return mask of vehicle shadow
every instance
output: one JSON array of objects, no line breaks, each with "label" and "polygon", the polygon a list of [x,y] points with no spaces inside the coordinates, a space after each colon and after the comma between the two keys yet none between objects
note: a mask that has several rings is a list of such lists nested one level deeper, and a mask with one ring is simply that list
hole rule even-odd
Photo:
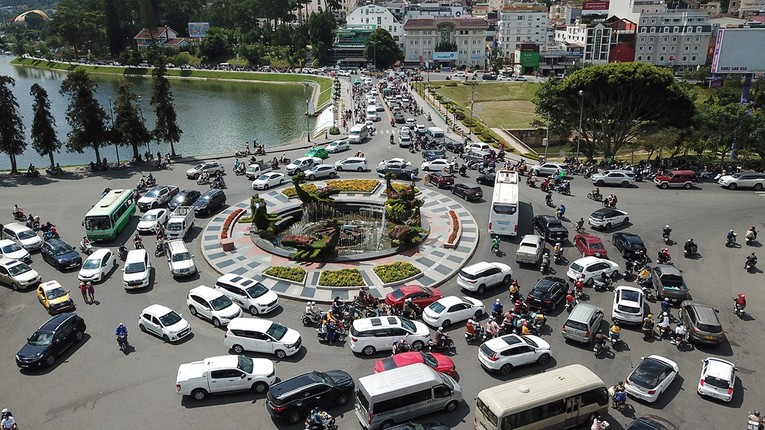
[{"label": "vehicle shadow", "polygon": [[258,394],[244,391],[239,393],[211,395],[205,399],[198,402],[189,396],[182,396],[181,405],[185,408],[190,409],[203,407],[218,406],[239,403],[248,403],[254,406],[260,400],[265,404],[265,394]]},{"label": "vehicle shadow", "polygon": [[52,372],[60,366],[69,361],[70,357],[87,343],[91,339],[91,335],[89,333],[85,332],[82,340],[74,344],[59,356],[56,359],[55,363],[51,366],[40,369],[20,369],[20,372],[25,375],[32,376],[42,376],[47,375]]},{"label": "vehicle shadow", "polygon": [[[728,341],[724,341],[724,342],[717,346],[698,343],[691,343],[692,347],[701,352],[707,353],[711,355],[717,356],[721,356],[732,357],[734,353],[733,349]],[[690,343],[686,342],[686,346]]]},{"label": "vehicle shadow", "polygon": [[517,379],[542,373],[555,367],[557,363],[556,358],[550,357],[549,361],[543,365],[533,363],[520,367],[514,367],[507,376],[497,372],[489,372],[483,369],[495,379],[504,382],[506,382],[512,379]]},{"label": "vehicle shadow", "polygon": [[660,394],[657,400],[653,403],[648,403],[638,400],[631,396],[630,399],[636,399],[640,404],[648,405],[652,408],[659,410],[663,410],[668,407],[669,403],[682,391],[684,391],[683,387],[684,379],[682,375],[678,374],[666,390]]}]

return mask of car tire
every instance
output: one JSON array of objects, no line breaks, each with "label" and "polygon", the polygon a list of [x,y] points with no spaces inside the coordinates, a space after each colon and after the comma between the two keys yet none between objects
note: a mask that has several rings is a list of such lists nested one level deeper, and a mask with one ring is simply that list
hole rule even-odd
[{"label": "car tire", "polygon": [[251,388],[251,391],[255,393],[263,393],[267,391],[269,387],[267,383],[261,381],[253,384]]},{"label": "car tire", "polygon": [[235,344],[232,346],[232,350],[238,355],[239,355],[243,354],[244,350],[244,349],[241,345],[237,344]]},{"label": "car tire", "polygon": [[194,400],[199,401],[201,401],[205,399],[208,395],[208,394],[204,389],[198,388],[196,389],[195,389],[191,392],[191,396]]},{"label": "car tire", "polygon": [[48,355],[45,359],[45,363],[47,367],[49,367],[55,364],[55,356],[51,354],[52,355]]},{"label": "car tire", "polygon": [[412,343],[412,348],[417,351],[421,350],[425,347],[424,342],[418,340]]},{"label": "car tire", "polygon": [[668,187],[668,183],[661,183],[660,188],[663,189],[667,189]]},{"label": "car tire", "polygon": [[329,174],[329,178],[331,179],[336,177],[337,176],[336,173],[332,172]]},{"label": "car tire", "polygon": [[279,359],[281,360],[285,358],[286,356],[286,352],[283,350],[276,350],[275,352],[275,356]]},{"label": "car tire", "polygon": [[303,414],[299,411],[291,411],[287,416],[286,420],[291,424],[295,424],[301,421],[303,417]]},{"label": "car tire", "polygon": [[195,316],[197,315],[197,311],[195,307],[193,306],[189,306],[189,311],[191,315]]},{"label": "car tire", "polygon": [[343,406],[349,402],[350,398],[350,397],[347,393],[343,393],[339,395],[338,395],[336,403],[339,406]]},{"label": "car tire", "polygon": [[387,429],[393,426],[394,424],[394,422],[389,420],[382,423],[379,428],[382,429]]},{"label": "car tire", "polygon": [[603,180],[597,180],[595,184],[597,187],[601,187],[605,185],[604,181]]},{"label": "car tire", "polygon": [[537,364],[541,365],[545,365],[550,359],[550,355],[548,354],[544,354],[538,358],[537,363]]},{"label": "car tire", "polygon": [[611,223],[610,222],[606,224],[604,228],[606,229],[604,230],[610,230],[611,226]]},{"label": "car tire", "polygon": [[473,318],[480,319],[483,314],[483,313],[480,309],[476,311]]},{"label": "car tire", "polygon": [[441,328],[442,326],[445,330],[446,329],[451,325],[451,321],[449,319],[442,321]]},{"label": "car tire", "polygon": [[374,354],[376,351],[376,350],[373,346],[369,345],[365,347],[364,347],[361,352],[366,356],[370,356]]},{"label": "car tire", "polygon": [[753,189],[756,191],[761,191],[763,188],[763,184],[759,183],[758,183],[754,185]]},{"label": "car tire", "polygon": [[81,341],[84,337],[84,332],[82,331],[77,331],[75,334],[75,339],[77,342]]},{"label": "car tire", "polygon": [[212,321],[213,326],[217,328],[219,328],[221,325],[221,323],[219,319],[217,318],[213,318]]},{"label": "car tire", "polygon": [[455,401],[450,401],[444,408],[446,412],[453,412],[457,409],[458,405],[459,404]]},{"label": "car tire", "polygon": [[485,291],[486,287],[486,285],[485,284],[481,284],[476,291],[478,295],[483,295]]},{"label": "car tire", "polygon": [[146,333],[147,331],[144,325],[143,324],[139,324],[139,328],[142,332]]},{"label": "car tire", "polygon": [[267,183],[263,185],[263,189],[266,190],[268,190],[269,186]]},{"label": "car tire", "polygon": [[512,279],[511,275],[506,275],[503,279],[502,283],[505,285],[509,285],[512,281]]},{"label": "car tire", "polygon": [[623,188],[627,188],[631,185],[630,184],[628,181],[623,181],[621,184],[621,185]]},{"label": "car tire", "polygon": [[629,217],[626,217],[623,222],[623,223],[621,224],[626,225],[629,223]]},{"label": "car tire", "polygon": [[19,286],[18,284],[14,282],[14,283],[11,284],[12,290],[14,291],[18,291],[20,287]]},{"label": "car tire", "polygon": [[363,172],[364,170],[364,169],[360,167],[356,170],[359,172]]},{"label": "car tire", "polygon": [[685,183],[684,186],[685,189],[691,189],[692,187],[692,183]]},{"label": "car tire", "polygon": [[251,315],[255,316],[259,314],[258,310],[256,306],[250,306],[249,311],[251,314]]},{"label": "car tire", "polygon": [[503,375],[509,375],[513,368],[514,367],[510,364],[504,364],[500,369],[500,373]]},{"label": "car tire", "polygon": [[162,338],[164,342],[169,343],[171,343],[170,338],[165,334],[163,334]]}]

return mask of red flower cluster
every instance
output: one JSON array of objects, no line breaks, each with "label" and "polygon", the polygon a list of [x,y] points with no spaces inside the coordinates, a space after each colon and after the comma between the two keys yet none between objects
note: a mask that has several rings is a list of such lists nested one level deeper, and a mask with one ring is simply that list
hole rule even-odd
[{"label": "red flower cluster", "polygon": [[220,239],[227,239],[229,236],[228,232],[232,224],[243,211],[243,209],[239,208],[241,209],[237,209],[228,216],[224,222],[222,230],[220,234]]}]

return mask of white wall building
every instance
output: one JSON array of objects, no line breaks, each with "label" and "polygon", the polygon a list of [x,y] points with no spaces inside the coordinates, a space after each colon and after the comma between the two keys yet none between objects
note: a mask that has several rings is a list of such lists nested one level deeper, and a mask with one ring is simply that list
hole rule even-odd
[{"label": "white wall building", "polygon": [[577,45],[583,48],[582,57],[582,62],[590,64],[603,64],[608,63],[612,33],[611,29],[601,23],[591,24],[582,23],[577,21],[573,24],[566,25],[565,30],[555,30],[555,42]]},{"label": "white wall building", "polygon": [[626,19],[635,23],[638,23],[642,13],[662,13],[667,11],[667,7],[663,0],[615,0],[609,2],[608,16],[616,16],[619,18]]},{"label": "white wall building", "polygon": [[366,5],[357,8],[347,15],[345,23],[349,26],[370,26],[375,29],[382,28],[388,31],[403,49],[403,26],[386,7],[375,5]]},{"label": "white wall building", "polygon": [[698,65],[704,65],[707,60],[708,50],[712,29],[706,11],[688,9],[661,13],[641,13],[639,18],[635,50],[635,61],[653,64],[659,66],[672,67],[677,70],[695,69]]},{"label": "white wall building", "polygon": [[[488,24],[486,20],[478,18],[455,19],[445,18],[435,19],[409,19],[404,26],[404,43],[405,63],[422,63],[426,61],[456,66],[466,65],[483,67],[485,63],[486,35]],[[437,52],[437,45],[448,44],[456,47],[453,58],[445,58],[446,52]]]},{"label": "white wall building", "polygon": [[526,7],[520,6],[502,8],[497,27],[497,34],[496,38],[499,48],[503,53],[506,59],[510,59],[519,48],[522,43],[535,43],[541,46],[545,46],[550,42],[551,32],[547,7],[533,6]]}]

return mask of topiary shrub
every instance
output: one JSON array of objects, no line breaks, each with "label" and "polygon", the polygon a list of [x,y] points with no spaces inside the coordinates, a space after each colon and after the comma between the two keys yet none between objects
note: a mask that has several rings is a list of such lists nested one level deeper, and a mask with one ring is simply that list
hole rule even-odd
[{"label": "topiary shrub", "polygon": [[375,267],[373,269],[377,276],[386,284],[395,282],[412,277],[421,273],[421,270],[410,263],[401,261],[390,264],[380,265]]}]

